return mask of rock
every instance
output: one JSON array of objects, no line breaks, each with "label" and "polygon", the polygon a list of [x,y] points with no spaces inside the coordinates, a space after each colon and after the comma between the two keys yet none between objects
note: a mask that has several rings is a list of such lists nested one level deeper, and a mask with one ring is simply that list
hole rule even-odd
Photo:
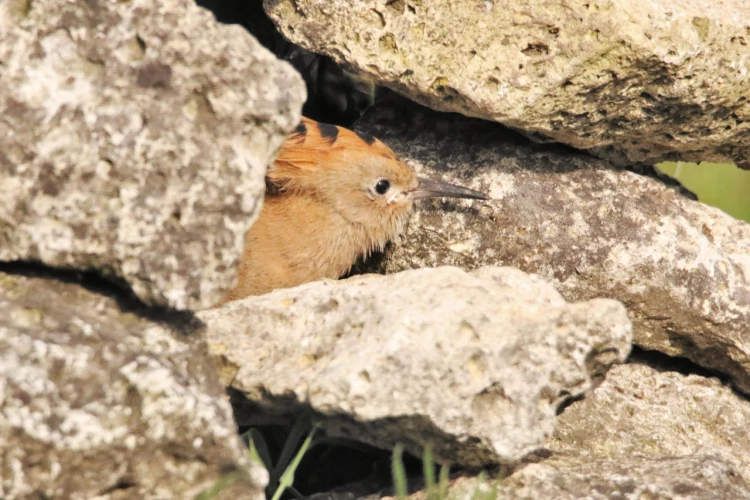
[{"label": "rock", "polygon": [[586,399],[572,404],[560,416],[548,446],[554,453],[574,454],[594,460],[603,459],[625,460],[633,456],[656,458],[710,455],[719,458],[732,466],[746,482],[750,483],[750,457],[746,452],[750,447],[750,439],[747,430],[750,419],[750,402],[716,380],[696,375],[685,375],[675,372],[661,372],[643,364],[629,364],[614,367],[607,373],[605,381]]},{"label": "rock", "polygon": [[504,482],[497,499],[539,498],[572,499],[611,499],[615,498],[639,500],[645,498],[695,500],[711,500],[719,498],[750,499],[750,487],[729,463],[710,456],[688,457],[654,459],[631,457],[613,460],[568,459],[552,460],[528,466]]},{"label": "rock", "polygon": [[532,3],[522,0],[506,2],[431,2],[416,0],[330,2],[323,0],[264,0],[264,7],[286,37],[307,49],[327,55],[371,76],[376,82],[436,110],[460,112],[464,115],[494,120],[536,136],[589,150],[621,166],[639,162],[652,164],[669,159],[692,161],[734,161],[750,167],[750,112],[748,68],[750,32],[746,21],[750,16],[750,4],[741,0],[730,0],[707,7],[702,3],[643,0],[625,3],[608,0],[592,2]]},{"label": "rock", "polygon": [[[630,457],[614,460],[596,460],[567,458],[551,459],[540,463],[528,465],[510,477],[501,481],[480,481],[475,478],[462,478],[451,483],[449,490],[450,498],[490,498],[500,500],[510,499],[601,500],[611,499],[632,500],[650,499],[711,500],[722,498],[742,500],[750,498],[750,487],[729,464],[722,460],[708,456],[657,459]],[[413,500],[422,500],[428,496],[423,491],[409,496]]]},{"label": "rock", "polygon": [[486,265],[507,265],[544,276],[570,302],[600,297],[612,297],[626,304],[634,324],[634,342],[642,347],[689,359],[700,365],[729,374],[739,390],[750,393],[750,224],[736,220],[719,210],[688,199],[650,178],[612,168],[608,163],[557,146],[533,144],[500,127],[454,115],[435,113],[398,99],[372,108],[358,128],[379,137],[420,173],[484,191],[494,198],[490,203],[439,201],[419,205],[402,238],[394,244],[380,264],[382,269],[393,272],[414,268],[448,265],[471,269]]},{"label": "rock", "polygon": [[270,413],[288,413],[304,405],[323,415],[326,432],[390,450],[396,442],[403,442],[411,452],[420,456],[422,447],[431,442],[437,459],[471,466],[516,462],[537,449],[553,428],[556,410],[562,401],[584,394],[612,363],[623,361],[630,349],[631,327],[624,308],[617,301],[603,299],[568,305],[553,288],[538,278],[510,268],[482,268],[469,273],[453,268],[415,270],[386,277],[368,276],[339,281],[325,280],[241,300],[197,315],[206,323],[209,349],[217,361],[222,380]]},{"label": "rock", "polygon": [[[450,498],[464,498],[476,491],[489,496],[480,498],[631,499],[652,498],[679,499],[750,498],[750,459],[745,452],[750,445],[746,430],[750,415],[750,402],[715,379],[659,370],[639,363],[612,366],[601,384],[586,398],[567,407],[559,417],[554,431],[549,440],[549,451],[538,454],[552,458],[524,466],[503,480],[480,480],[469,476],[450,482]],[[426,499],[426,491],[410,495],[412,500]]]},{"label": "rock", "polygon": [[280,62],[239,27],[218,25],[209,13],[187,0],[88,3],[43,1],[13,1],[0,3],[0,67],[0,185],[4,186],[0,208],[0,261],[40,261],[49,266],[93,270],[125,280],[143,302],[181,309],[211,307],[232,284],[246,231],[257,215],[263,190],[265,168],[288,132],[297,124],[305,94],[302,80],[288,64]]},{"label": "rock", "polygon": [[10,500],[18,498],[191,498],[233,471],[240,477],[229,491],[237,498],[263,499],[263,484],[267,479],[265,470],[249,462],[246,451],[236,432],[230,405],[206,355],[201,337],[174,330],[178,325],[164,317],[145,318],[142,309],[123,312],[133,305],[74,284],[38,277],[25,277],[0,273],[0,442],[4,443],[0,466],[0,497]]},{"label": "rock", "polygon": [[224,0],[197,0],[197,4],[212,11],[220,22],[228,24],[241,24],[264,46],[280,59],[287,61],[300,73],[306,84],[307,97],[302,110],[304,116],[324,123],[349,126],[373,103],[375,88],[371,81],[361,79],[334,63],[331,58],[310,52],[290,42],[281,35],[263,9],[262,1],[236,2],[228,2]]}]

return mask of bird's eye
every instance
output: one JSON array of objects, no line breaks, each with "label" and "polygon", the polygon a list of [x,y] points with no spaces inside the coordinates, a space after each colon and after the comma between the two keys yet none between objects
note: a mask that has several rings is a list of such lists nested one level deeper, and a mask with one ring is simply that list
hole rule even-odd
[{"label": "bird's eye", "polygon": [[375,186],[375,189],[378,194],[383,195],[389,190],[390,186],[390,182],[386,179],[380,179]]}]

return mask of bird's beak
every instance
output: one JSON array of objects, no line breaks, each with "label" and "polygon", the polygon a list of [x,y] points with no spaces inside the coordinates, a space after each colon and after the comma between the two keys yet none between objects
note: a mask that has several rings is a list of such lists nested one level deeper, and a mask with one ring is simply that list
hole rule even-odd
[{"label": "bird's beak", "polygon": [[456,198],[464,198],[485,200],[489,199],[488,196],[480,192],[459,186],[446,183],[425,178],[418,177],[418,186],[410,192],[411,199],[416,200],[427,198],[445,197]]}]

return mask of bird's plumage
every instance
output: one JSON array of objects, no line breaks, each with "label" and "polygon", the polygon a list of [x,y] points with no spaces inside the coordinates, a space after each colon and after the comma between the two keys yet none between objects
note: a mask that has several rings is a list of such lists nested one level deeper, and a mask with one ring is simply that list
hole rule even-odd
[{"label": "bird's plumage", "polygon": [[387,145],[369,135],[358,133],[338,126],[319,123],[304,117],[301,122],[281,147],[275,161],[267,173],[268,181],[287,191],[293,190],[303,184],[309,187],[310,183],[320,184],[321,176],[329,178],[339,176],[345,171],[361,168],[362,160],[369,157],[378,156],[388,161],[399,164],[395,154]]},{"label": "bird's plumage", "polygon": [[266,177],[266,195],[261,213],[247,235],[236,286],[228,293],[223,302],[265,293],[278,288],[285,288],[324,278],[338,278],[347,272],[359,257],[383,248],[386,243],[402,230],[415,199],[431,196],[446,196],[484,198],[481,193],[433,181],[423,180],[426,185],[443,187],[444,191],[417,191],[421,182],[412,169],[400,161],[388,146],[369,135],[303,118],[299,125],[282,146]]}]

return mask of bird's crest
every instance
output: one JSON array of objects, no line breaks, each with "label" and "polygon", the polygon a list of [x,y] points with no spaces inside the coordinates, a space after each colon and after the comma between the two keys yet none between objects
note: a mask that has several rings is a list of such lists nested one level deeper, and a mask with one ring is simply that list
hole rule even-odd
[{"label": "bird's crest", "polygon": [[350,161],[358,156],[379,155],[396,160],[395,153],[385,144],[368,134],[356,132],[334,125],[320,123],[302,116],[302,121],[282,146],[273,165],[269,169],[267,175],[267,191],[272,192],[279,190],[286,191],[301,187],[305,178],[322,174],[349,166],[341,159],[346,158]]}]

